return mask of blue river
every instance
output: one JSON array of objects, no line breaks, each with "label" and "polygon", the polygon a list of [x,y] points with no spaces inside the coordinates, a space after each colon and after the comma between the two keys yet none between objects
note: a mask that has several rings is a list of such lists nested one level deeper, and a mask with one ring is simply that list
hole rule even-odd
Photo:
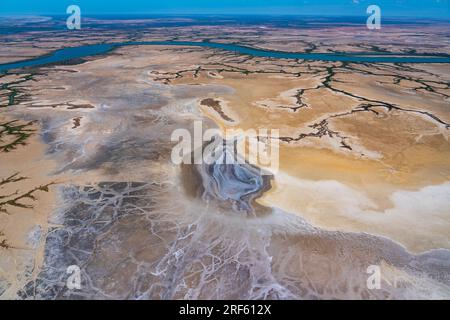
[{"label": "blue river", "polygon": [[47,55],[27,60],[4,64],[0,64],[0,72],[27,67],[39,67],[47,64],[63,62],[75,59],[106,53],[118,47],[133,45],[171,45],[194,46],[218,49],[257,57],[264,57],[284,59],[293,59],[348,62],[363,63],[450,63],[450,55],[435,55],[379,53],[312,53],[288,52],[258,49],[235,44],[228,44],[209,42],[158,41],[151,42],[122,42],[118,43],[85,45],[77,47],[59,49]]}]

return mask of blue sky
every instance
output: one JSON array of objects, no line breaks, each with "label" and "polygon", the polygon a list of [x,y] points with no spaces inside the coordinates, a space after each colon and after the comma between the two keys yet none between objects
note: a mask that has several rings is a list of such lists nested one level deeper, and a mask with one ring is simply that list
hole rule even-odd
[{"label": "blue sky", "polygon": [[450,0],[119,0],[0,0],[0,14],[65,14],[66,7],[71,4],[78,4],[84,14],[108,13],[133,13],[160,14],[164,13],[183,14],[264,14],[276,14],[335,15],[339,16],[346,15],[366,15],[365,11],[368,5],[376,4],[381,7],[383,16],[388,17],[433,18],[445,18],[450,19]]}]

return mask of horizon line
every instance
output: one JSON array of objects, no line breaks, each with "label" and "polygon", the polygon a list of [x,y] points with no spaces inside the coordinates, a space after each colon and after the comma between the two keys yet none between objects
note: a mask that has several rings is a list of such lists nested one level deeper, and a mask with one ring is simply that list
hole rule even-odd
[{"label": "horizon line", "polygon": [[[297,16],[300,17],[343,17],[341,18],[350,17],[368,17],[364,14],[329,14],[307,13],[240,13],[234,13],[236,12],[224,13],[194,13],[196,12],[188,13],[162,12],[125,12],[127,13],[119,12],[87,12],[82,15],[92,15],[103,16],[111,15],[130,16],[134,15],[157,16],[257,16],[280,17],[286,16],[291,17]],[[0,17],[12,17],[41,16],[60,17],[67,16],[69,15],[64,13],[44,12],[27,13],[13,12],[0,12]],[[399,19],[397,18],[431,19],[446,20],[450,21],[450,17],[444,16],[427,16],[419,17],[415,14],[403,15],[388,15],[384,14],[384,18]]]}]

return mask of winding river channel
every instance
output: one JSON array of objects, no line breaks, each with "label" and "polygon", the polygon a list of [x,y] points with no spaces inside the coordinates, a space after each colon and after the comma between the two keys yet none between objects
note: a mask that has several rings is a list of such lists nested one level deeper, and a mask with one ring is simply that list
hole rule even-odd
[{"label": "winding river channel", "polygon": [[300,59],[305,60],[336,61],[360,63],[450,63],[450,55],[420,54],[374,53],[317,53],[295,52],[288,52],[259,49],[235,44],[207,42],[173,41],[152,41],[150,42],[125,42],[96,44],[83,46],[59,49],[47,55],[31,59],[4,64],[0,64],[0,72],[5,72],[14,69],[26,67],[36,67],[52,63],[56,63],[100,54],[104,54],[119,47],[133,45],[160,45],[183,46],[193,46],[210,48],[222,50],[258,57],[263,57],[283,59]]}]

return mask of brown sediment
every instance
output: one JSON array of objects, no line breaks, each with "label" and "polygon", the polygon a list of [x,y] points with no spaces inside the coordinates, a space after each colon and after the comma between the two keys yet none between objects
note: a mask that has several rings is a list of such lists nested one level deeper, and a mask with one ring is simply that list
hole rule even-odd
[{"label": "brown sediment", "polygon": [[77,117],[73,119],[73,124],[72,129],[75,129],[80,126],[82,117]]},{"label": "brown sediment", "polygon": [[181,168],[180,179],[184,190],[187,196],[193,198],[200,198],[203,191],[202,188],[202,180],[200,175],[193,164],[181,164]]},{"label": "brown sediment", "polygon": [[219,100],[216,100],[212,98],[208,98],[201,100],[201,105],[204,105],[209,107],[216,111],[225,121],[234,122],[234,120],[226,115],[223,111]]},{"label": "brown sediment", "polygon": [[96,108],[93,105],[89,104],[84,104],[80,105],[68,105],[70,106],[66,108],[69,110],[80,109],[89,109]]},{"label": "brown sediment", "polygon": [[0,230],[0,249],[10,249],[11,247],[11,246],[6,238],[4,238],[5,236],[4,232]]}]

